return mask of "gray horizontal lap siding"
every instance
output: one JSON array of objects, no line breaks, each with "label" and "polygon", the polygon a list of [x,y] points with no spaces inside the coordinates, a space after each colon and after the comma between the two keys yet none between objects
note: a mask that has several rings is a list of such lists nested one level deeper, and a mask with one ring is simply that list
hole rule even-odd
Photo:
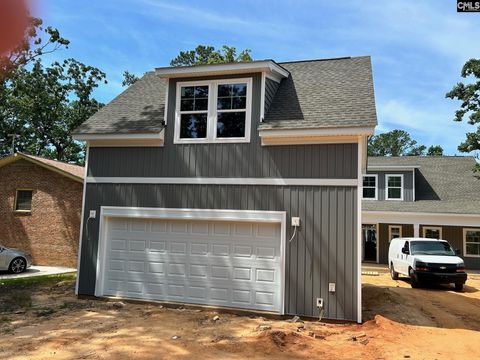
[{"label": "gray horizontal lap siding", "polygon": [[413,193],[414,193],[413,179],[413,175],[412,171],[368,171],[367,174],[378,174],[378,200],[386,200],[386,176],[392,174],[392,175],[397,174],[403,174],[403,201],[413,201],[414,199]]},{"label": "gray horizontal lap siding", "polygon": [[[101,206],[161,207],[170,208],[229,209],[286,211],[288,224],[291,216],[300,216],[301,226],[297,237],[286,245],[286,290],[285,295],[286,313],[318,317],[318,311],[315,306],[315,298],[320,297],[324,298],[326,305],[325,317],[333,319],[344,319],[357,320],[357,281],[357,250],[356,223],[357,189],[352,187],[254,186],[228,185],[151,185],[129,184],[88,184],[85,207],[85,221],[86,227],[82,244],[82,255],[80,265],[79,294],[94,294],[95,286],[99,218],[86,221],[88,210],[97,210],[98,214]],[[336,293],[332,294],[328,292],[328,283],[336,283]],[[287,240],[292,236],[292,229],[287,223]]]}]

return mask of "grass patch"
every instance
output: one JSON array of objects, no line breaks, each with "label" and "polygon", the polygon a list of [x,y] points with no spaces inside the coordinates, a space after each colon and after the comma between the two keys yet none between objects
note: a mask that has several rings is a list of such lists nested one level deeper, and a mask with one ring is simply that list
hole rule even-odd
[{"label": "grass patch", "polygon": [[0,279],[0,289],[5,286],[14,285],[49,285],[54,284],[65,281],[76,281],[76,273],[66,273],[64,274],[45,275],[30,277],[22,278]]},{"label": "grass patch", "polygon": [[3,298],[0,304],[0,312],[11,312],[23,308],[31,308],[32,304],[31,294],[30,291],[24,290],[14,290],[7,296]]}]

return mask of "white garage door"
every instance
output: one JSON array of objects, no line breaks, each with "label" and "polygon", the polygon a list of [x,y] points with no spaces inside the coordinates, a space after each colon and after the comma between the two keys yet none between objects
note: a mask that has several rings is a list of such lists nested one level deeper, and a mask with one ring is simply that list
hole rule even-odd
[{"label": "white garage door", "polygon": [[264,223],[220,221],[136,219],[130,218],[109,218],[107,222],[104,264],[103,295],[112,296],[193,303],[281,312],[281,287],[282,281],[280,242],[280,223]]}]

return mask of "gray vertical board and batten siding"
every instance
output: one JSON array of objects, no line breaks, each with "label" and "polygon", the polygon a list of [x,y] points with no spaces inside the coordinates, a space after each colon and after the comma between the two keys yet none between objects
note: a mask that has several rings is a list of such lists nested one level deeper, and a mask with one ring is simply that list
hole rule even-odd
[{"label": "gray vertical board and batten siding", "polygon": [[[88,183],[86,189],[85,212],[79,276],[79,294],[93,295],[95,291],[99,223],[99,217],[87,221],[89,210],[96,210],[99,215],[101,206],[259,210],[285,211],[287,215],[287,240],[292,236],[292,229],[289,225],[291,216],[301,216],[301,225],[297,238],[286,245],[286,270],[285,313],[317,317],[316,298],[321,296],[325,301],[325,318],[357,320],[357,274],[357,188],[353,186],[276,186],[220,185],[138,184]],[[165,147],[90,148],[88,166],[88,177],[161,177],[310,178],[357,179],[357,144],[299,145],[262,147],[257,131],[260,114],[260,74],[242,75],[232,77],[253,77],[253,83],[251,140],[250,144],[173,144],[174,129],[176,80],[170,79],[169,92],[168,119],[165,131]],[[328,293],[328,283],[336,283],[336,294]]]},{"label": "gray vertical board and batten siding", "polygon": [[[301,226],[297,237],[286,245],[286,273],[285,310],[287,314],[296,314],[317,317],[318,312],[314,302],[317,297],[325,298],[325,318],[357,320],[357,285],[356,280],[357,270],[356,221],[357,189],[353,187],[274,186],[222,185],[108,184],[87,184],[86,209],[99,211],[102,206],[185,208],[216,209],[266,210],[287,212],[287,223],[292,216],[301,216]],[[87,224],[88,212],[86,210],[84,237],[80,267],[79,293],[93,295],[95,290],[96,260],[98,245],[98,219],[91,219]],[[336,283],[336,294],[330,294],[327,287],[330,282]],[[292,236],[292,228],[287,224],[287,241]]]},{"label": "gray vertical board and batten siding", "polygon": [[264,109],[264,113],[267,114],[274,97],[277,91],[279,86],[279,82],[266,78],[265,81],[265,98]]},{"label": "gray vertical board and batten siding", "polygon": [[368,171],[367,174],[378,174],[378,200],[386,200],[386,175],[403,175],[403,201],[414,201],[413,171]]}]

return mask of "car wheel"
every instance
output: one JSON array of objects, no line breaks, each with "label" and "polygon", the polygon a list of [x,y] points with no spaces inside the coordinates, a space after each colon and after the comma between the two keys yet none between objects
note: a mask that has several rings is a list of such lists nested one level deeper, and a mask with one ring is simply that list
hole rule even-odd
[{"label": "car wheel", "polygon": [[394,280],[398,280],[399,276],[398,271],[397,273],[394,269],[393,263],[391,263],[390,270],[390,274],[392,279]]},{"label": "car wheel", "polygon": [[9,270],[11,273],[18,274],[24,272],[26,269],[26,261],[24,258],[18,257],[11,261],[9,268]]},{"label": "car wheel", "polygon": [[419,288],[420,286],[420,284],[416,277],[412,268],[409,268],[409,275],[412,289],[413,288]]},{"label": "car wheel", "polygon": [[463,290],[464,284],[462,283],[455,283],[455,291],[459,291],[459,292]]}]

